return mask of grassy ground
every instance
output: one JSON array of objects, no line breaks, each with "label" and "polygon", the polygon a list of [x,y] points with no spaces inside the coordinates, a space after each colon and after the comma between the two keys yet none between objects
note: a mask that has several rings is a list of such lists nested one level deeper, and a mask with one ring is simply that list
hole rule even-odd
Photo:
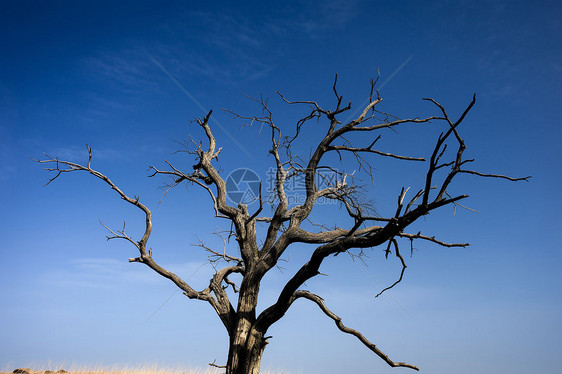
[{"label": "grassy ground", "polygon": [[[202,369],[192,368],[186,368],[164,367],[156,365],[130,366],[108,366],[88,367],[72,365],[67,365],[63,364],[54,364],[36,365],[32,364],[24,367],[31,369],[31,374],[44,374],[45,371],[52,371],[55,373],[59,370],[63,370],[71,374],[223,374],[225,369],[214,368],[210,367]],[[0,374],[8,374],[13,372],[17,367],[12,368],[2,368]]]},{"label": "grassy ground", "polygon": [[[209,367],[201,369],[193,368],[167,367],[156,365],[128,366],[108,366],[88,367],[72,365],[58,364],[52,364],[42,364],[38,365],[32,364],[20,368],[27,368],[31,369],[30,374],[43,374],[47,371],[51,371],[57,374],[57,370],[63,370],[70,374],[224,374],[224,369]],[[0,374],[11,374],[17,367],[0,369]],[[264,370],[261,374],[287,374],[279,371]]]}]

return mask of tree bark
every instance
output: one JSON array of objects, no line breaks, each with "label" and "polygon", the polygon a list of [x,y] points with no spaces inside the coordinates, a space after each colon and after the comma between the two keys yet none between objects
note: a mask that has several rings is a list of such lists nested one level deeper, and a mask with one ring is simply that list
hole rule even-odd
[{"label": "tree bark", "polygon": [[255,325],[256,319],[256,310],[260,283],[259,278],[254,272],[254,268],[249,268],[245,278],[242,282],[239,294],[238,305],[234,327],[230,334],[230,344],[227,365],[226,374],[259,374],[260,365],[263,352],[267,343],[264,337],[265,331],[257,330]]},{"label": "tree bark", "polygon": [[234,337],[231,338],[226,371],[226,374],[259,374],[261,361],[264,350],[267,343],[263,335],[255,329],[246,321],[241,320],[238,326]]}]

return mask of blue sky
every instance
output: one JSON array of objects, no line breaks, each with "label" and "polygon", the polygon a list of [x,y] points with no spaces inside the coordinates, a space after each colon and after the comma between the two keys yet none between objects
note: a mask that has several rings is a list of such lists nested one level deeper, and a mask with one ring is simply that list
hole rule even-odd
[{"label": "blue sky", "polygon": [[[462,133],[478,170],[520,176],[533,175],[529,184],[464,177],[453,185],[455,191],[472,195],[466,204],[480,213],[449,209],[429,215],[418,227],[447,241],[470,242],[471,247],[450,249],[418,242],[402,284],[375,300],[382,286],[392,283],[401,269],[395,258],[385,261],[381,248],[372,249],[364,266],[342,255],[328,261],[322,269],[330,276],[306,283],[351,327],[359,329],[394,360],[417,364],[425,373],[553,373],[562,351],[561,326],[559,211],[562,69],[562,6],[554,1],[475,1],[450,2],[334,1],[317,2],[119,2],[6,2],[0,15],[2,50],[0,57],[0,166],[1,232],[0,291],[0,369],[50,362],[83,365],[152,363],[196,368],[226,359],[227,335],[208,305],[188,300],[165,280],[140,265],[126,262],[136,252],[124,242],[108,241],[98,219],[115,228],[125,219],[132,236],[142,231],[142,218],[101,183],[85,175],[67,175],[44,188],[49,175],[28,158],[47,154],[85,163],[85,143],[93,147],[93,166],[110,177],[130,195],[137,195],[153,210],[155,228],[150,242],[156,259],[202,289],[212,269],[196,246],[197,236],[214,246],[221,241],[211,234],[225,224],[214,219],[206,195],[193,188],[176,188],[161,201],[163,179],[146,179],[148,165],[162,166],[166,158],[187,169],[192,161],[175,153],[176,141],[204,135],[189,121],[214,108],[214,132],[222,150],[220,164],[225,176],[238,167],[250,168],[264,178],[271,162],[265,137],[219,109],[228,108],[247,115],[260,110],[242,94],[268,97],[277,122],[288,135],[305,108],[287,107],[275,94],[276,89],[293,100],[316,100],[326,106],[334,104],[331,86],[337,72],[339,93],[359,107],[369,95],[369,79],[380,73],[382,109],[402,117],[423,116],[435,113],[421,98],[432,97],[458,116],[476,92],[478,101],[463,125]],[[390,368],[353,338],[342,334],[316,307],[300,300],[274,328],[261,367],[291,373],[394,372],[408,370]],[[400,187],[418,184],[421,168],[375,157],[375,185],[370,193],[380,213],[392,208]],[[439,129],[405,129],[384,136],[386,149],[427,154]],[[302,246],[289,253],[285,270],[272,272],[262,290],[261,308],[272,302],[280,287],[311,250]],[[337,222],[338,208],[324,207]],[[307,156],[311,145],[302,143],[299,150]]]}]

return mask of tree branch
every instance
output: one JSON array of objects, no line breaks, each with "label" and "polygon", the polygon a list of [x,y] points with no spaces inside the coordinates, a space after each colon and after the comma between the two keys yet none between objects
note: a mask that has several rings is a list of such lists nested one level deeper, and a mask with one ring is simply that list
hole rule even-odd
[{"label": "tree branch", "polygon": [[87,167],[73,162],[65,161],[50,157],[44,160],[34,160],[41,164],[55,164],[54,168],[45,167],[45,170],[58,172],[55,177],[51,178],[48,184],[55,180],[63,173],[77,171],[85,171],[106,183],[113,190],[125,201],[141,210],[145,216],[145,231],[142,237],[139,241],[135,241],[125,234],[125,226],[121,231],[117,232],[109,228],[102,223],[113,235],[107,239],[119,238],[124,239],[130,242],[138,249],[140,256],[135,258],[130,258],[128,262],[136,262],[143,263],[162,276],[170,280],[179,288],[183,291],[186,296],[192,299],[204,300],[210,303],[220,316],[224,324],[228,329],[232,323],[231,316],[225,315],[224,310],[224,306],[219,304],[209,293],[210,290],[196,291],[182,279],[174,273],[160,266],[153,258],[151,249],[147,249],[146,245],[152,230],[152,213],[145,205],[140,202],[138,197],[131,198],[127,195],[105,175],[91,168],[92,152],[90,147],[86,146],[88,153],[88,160]]},{"label": "tree branch", "polygon": [[396,256],[400,259],[402,266],[401,272],[398,280],[396,281],[391,285],[385,288],[376,295],[375,298],[379,297],[381,295],[386,291],[389,290],[395,286],[402,281],[404,273],[407,267],[407,266],[404,259],[400,253],[396,239],[391,239],[388,244],[386,257],[387,257],[390,250],[390,245],[393,244],[395,248],[395,252]]},{"label": "tree branch", "polygon": [[372,343],[362,334],[356,330],[348,327],[344,325],[340,317],[335,314],[329,309],[326,306],[323,299],[319,296],[308,291],[300,290],[293,294],[293,300],[300,298],[305,298],[312,301],[317,304],[324,314],[333,320],[340,331],[354,336],[361,341],[364,345],[387,363],[390,367],[404,367],[419,371],[419,367],[402,362],[394,362],[374,344]]},{"label": "tree branch", "polygon": [[520,177],[516,178],[503,175],[493,174],[488,174],[470,170],[460,170],[459,172],[467,174],[471,174],[483,177],[497,178],[504,179],[511,181],[526,181],[528,182],[531,177],[532,176]]}]

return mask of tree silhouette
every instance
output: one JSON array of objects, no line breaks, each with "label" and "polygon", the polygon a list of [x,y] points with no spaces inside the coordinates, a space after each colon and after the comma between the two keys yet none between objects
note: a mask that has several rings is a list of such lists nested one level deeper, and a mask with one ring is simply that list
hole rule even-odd
[{"label": "tree silhouette", "polygon": [[[402,279],[406,266],[399,242],[421,240],[448,247],[465,247],[469,243],[446,243],[432,235],[405,231],[412,223],[434,210],[451,205],[460,206],[459,202],[467,198],[467,194],[450,194],[448,190],[453,180],[461,174],[518,181],[529,179],[484,173],[468,168],[474,159],[464,159],[465,143],[459,132],[459,127],[475,103],[475,95],[458,119],[453,120],[443,106],[433,99],[424,99],[436,108],[436,116],[402,119],[381,111],[377,107],[382,100],[375,87],[377,81],[371,81],[368,104],[350,121],[341,123],[340,116],[352,108],[350,101],[346,106],[336,87],[337,75],[332,88],[336,101],[335,108],[325,109],[314,101],[290,101],[278,92],[279,96],[287,105],[304,105],[310,108],[308,114],[296,122],[296,130],[291,137],[282,136],[282,129],[274,122],[271,110],[264,98],[254,99],[261,108],[261,116],[243,116],[233,112],[234,116],[269,129],[270,153],[274,161],[274,199],[268,201],[263,196],[261,183],[257,198],[259,205],[255,211],[249,211],[247,203],[229,204],[227,183],[215,165],[222,148],[218,148],[209,121],[212,111],[195,122],[205,131],[206,141],[186,143],[186,152],[195,159],[192,172],[184,172],[167,161],[164,170],[151,166],[151,177],[162,175],[171,177],[168,189],[183,183],[192,183],[208,192],[216,217],[227,220],[232,226],[228,236],[236,240],[235,254],[222,249],[214,249],[200,241],[199,246],[206,251],[216,270],[205,289],[197,291],[176,274],[159,265],[148,245],[153,223],[151,211],[136,197],[128,196],[106,176],[92,168],[92,149],[87,146],[89,158],[86,165],[49,157],[36,162],[49,165],[46,170],[56,173],[46,184],[69,172],[85,171],[109,185],[123,200],[139,209],[145,217],[145,232],[139,240],[132,239],[123,229],[116,230],[106,227],[110,233],[107,239],[124,239],[137,248],[140,255],[128,261],[142,263],[174,283],[188,298],[208,302],[216,312],[229,335],[229,353],[225,367],[227,374],[257,374],[268,339],[267,330],[283,317],[296,299],[306,299],[316,304],[327,317],[332,319],[341,331],[352,335],[392,367],[405,367],[418,370],[417,366],[392,360],[360,332],[344,325],[341,318],[328,308],[321,297],[302,288],[306,281],[320,274],[320,267],[325,259],[357,248],[361,257],[365,248],[383,246],[387,258],[392,253],[403,264],[398,280],[380,293],[397,285]],[[342,163],[348,162],[349,155],[358,166],[358,170],[372,177],[371,156],[423,163],[426,171],[416,191],[402,188],[398,194],[395,213],[384,217],[374,212],[374,205],[364,202],[355,175],[341,170],[329,159],[328,154],[336,154]],[[377,148],[381,130],[430,122],[443,124],[444,128],[429,150],[429,159],[382,151]],[[285,284],[274,303],[258,314],[257,307],[261,281],[268,272],[275,268],[287,249],[297,243],[309,244],[312,248],[307,262],[299,268]],[[349,224],[329,228],[318,222],[310,222],[312,209],[322,200],[334,201],[348,217]],[[313,126],[324,135],[307,158],[295,153],[294,141],[302,137],[302,129],[308,125]],[[298,204],[290,204],[285,186],[298,178],[303,184],[303,201]],[[238,296],[234,305],[226,290],[231,287]],[[258,235],[257,225],[265,225],[264,235]],[[228,279],[232,274],[239,274],[240,283]]]}]

